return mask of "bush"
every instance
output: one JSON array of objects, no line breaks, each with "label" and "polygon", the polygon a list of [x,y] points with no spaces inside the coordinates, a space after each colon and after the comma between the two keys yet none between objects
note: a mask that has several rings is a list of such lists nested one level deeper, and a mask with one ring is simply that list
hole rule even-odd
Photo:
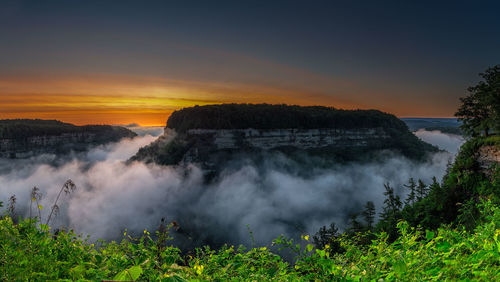
[{"label": "bush", "polygon": [[498,281],[500,262],[500,209],[489,201],[479,205],[483,221],[472,233],[462,228],[454,229],[450,226],[442,227],[435,231],[420,231],[412,228],[404,221],[397,223],[400,237],[392,243],[387,243],[387,234],[382,233],[366,247],[352,243],[357,239],[344,236],[339,239],[345,252],[330,254],[328,244],[321,249],[315,249],[308,236],[303,237],[303,244],[281,237],[274,241],[274,245],[293,251],[297,256],[294,263],[290,264],[266,247],[246,249],[242,247],[225,246],[218,250],[207,248],[199,249],[193,254],[182,257],[178,248],[164,245],[169,235],[157,233],[155,241],[146,229],[142,237],[135,239],[125,234],[121,243],[109,243],[99,242],[95,244],[71,231],[61,231],[56,235],[50,233],[46,225],[38,225],[26,219],[15,225],[7,215],[0,220],[0,280],[33,280],[80,279],[103,280],[107,279],[122,280],[159,280],[172,281],[195,280],[353,280],[464,280],[479,279],[487,281]]}]

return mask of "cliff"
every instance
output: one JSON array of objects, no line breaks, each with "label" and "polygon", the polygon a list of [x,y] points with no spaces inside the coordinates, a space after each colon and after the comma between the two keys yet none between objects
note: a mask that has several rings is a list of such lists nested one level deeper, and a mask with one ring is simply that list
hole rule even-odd
[{"label": "cliff", "polygon": [[[392,115],[373,110],[364,111],[360,110],[350,111],[324,107],[309,107],[274,105],[228,104],[230,105],[212,105],[187,108],[174,112],[168,120],[165,137],[140,150],[131,160],[136,160],[161,164],[199,163],[206,168],[214,168],[240,154],[253,158],[266,151],[280,151],[290,155],[305,153],[326,159],[354,160],[373,152],[383,150],[396,151],[410,158],[423,158],[427,152],[436,151],[435,147],[421,141],[410,132],[404,123]],[[171,142],[166,136],[175,135]]]},{"label": "cliff", "polygon": [[476,156],[476,160],[481,170],[486,176],[491,177],[495,174],[500,167],[500,140],[492,141],[480,147],[477,152]]},{"label": "cliff", "polygon": [[36,120],[19,119],[15,120],[0,120],[0,158],[23,158],[45,153],[62,154],[72,151],[84,151],[90,146],[103,144],[111,142],[115,142],[125,137],[136,137],[135,133],[125,128],[115,126],[103,125],[96,125],[78,126],[53,120]]}]

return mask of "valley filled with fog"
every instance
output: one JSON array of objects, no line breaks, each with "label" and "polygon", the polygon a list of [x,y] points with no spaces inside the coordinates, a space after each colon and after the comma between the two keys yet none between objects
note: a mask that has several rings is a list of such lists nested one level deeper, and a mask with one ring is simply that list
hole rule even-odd
[{"label": "valley filled with fog", "polygon": [[[437,131],[418,130],[415,134],[423,140],[445,150],[432,155],[424,162],[413,161],[398,155],[387,153],[377,161],[339,165],[326,169],[313,169],[305,175],[299,172],[307,168],[283,156],[275,156],[259,167],[251,162],[236,169],[229,167],[213,182],[207,184],[200,169],[194,165],[183,167],[161,166],[136,162],[128,164],[124,163],[141,148],[155,140],[164,130],[160,127],[145,128],[134,127],[138,137],[96,147],[84,153],[74,154],[61,158],[50,155],[44,155],[28,159],[0,159],[0,201],[6,203],[12,194],[17,197],[16,212],[19,216],[29,213],[31,188],[38,187],[43,195],[40,203],[43,207],[42,218],[46,218],[61,186],[68,179],[72,179],[77,189],[69,195],[63,195],[59,203],[60,212],[51,224],[53,228],[71,228],[80,233],[91,234],[92,239],[120,239],[125,229],[132,234],[140,234],[145,229],[156,231],[163,217],[169,222],[176,221],[180,228],[174,236],[179,245],[200,245],[206,243],[218,244],[223,242],[250,244],[250,229],[257,244],[267,244],[282,233],[292,237],[302,234],[313,234],[322,226],[335,222],[341,229],[346,227],[349,215],[360,211],[367,201],[373,201],[379,212],[384,199],[384,183],[390,183],[402,198],[406,193],[403,186],[409,178],[420,179],[429,184],[434,176],[439,180],[445,173],[447,165],[464,141],[462,137]],[[289,169],[282,170],[284,162]]]}]

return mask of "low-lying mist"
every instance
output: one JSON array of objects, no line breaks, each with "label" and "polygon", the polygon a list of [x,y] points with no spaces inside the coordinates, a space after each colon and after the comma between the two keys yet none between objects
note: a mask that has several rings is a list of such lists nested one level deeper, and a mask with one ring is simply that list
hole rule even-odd
[{"label": "low-lying mist", "polygon": [[465,141],[463,137],[459,135],[442,133],[441,131],[436,130],[432,131],[428,131],[423,129],[419,129],[419,130],[415,132],[415,135],[422,140],[426,142],[434,145],[443,150],[445,150],[453,154],[458,153],[458,150]]},{"label": "low-lying mist", "polygon": [[305,233],[313,234],[322,226],[334,222],[341,228],[345,228],[350,214],[359,211],[366,201],[373,201],[380,212],[383,202],[384,183],[390,183],[403,198],[406,192],[403,187],[411,176],[428,184],[434,176],[439,179],[444,175],[447,165],[462,142],[457,142],[458,137],[435,131],[417,131],[417,136],[451,152],[440,152],[433,155],[424,163],[412,161],[397,155],[387,156],[381,161],[340,165],[325,169],[316,169],[304,176],[299,172],[305,168],[281,155],[275,163],[287,162],[294,169],[285,171],[269,161],[264,169],[251,163],[236,169],[227,169],[214,183],[205,184],[202,171],[192,164],[184,168],[152,165],[136,162],[127,165],[124,161],[136,153],[139,148],[158,138],[146,133],[133,139],[125,139],[120,142],[94,148],[86,153],[74,154],[62,160],[47,155],[27,160],[0,160],[0,200],[6,205],[10,196],[15,194],[17,198],[17,215],[26,215],[29,209],[31,187],[38,186],[43,194],[40,204],[44,207],[41,217],[46,218],[61,186],[68,179],[72,179],[78,188],[71,194],[63,196],[60,203],[60,213],[52,223],[52,227],[69,227],[78,232],[90,234],[93,239],[119,239],[125,228],[130,233],[140,234],[144,229],[156,231],[163,216],[169,222],[176,220],[181,229],[174,233],[178,244],[184,245],[231,243],[250,243],[249,227],[257,244],[267,244],[281,234],[294,236]]}]

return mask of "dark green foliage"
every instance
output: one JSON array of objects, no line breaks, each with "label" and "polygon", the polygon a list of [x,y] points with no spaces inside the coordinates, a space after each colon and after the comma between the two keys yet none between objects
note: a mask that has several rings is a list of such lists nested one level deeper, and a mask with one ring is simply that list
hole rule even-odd
[{"label": "dark green foliage", "polygon": [[380,214],[381,220],[377,225],[378,229],[386,232],[389,236],[389,240],[394,241],[397,237],[397,230],[396,225],[398,221],[402,219],[401,211],[402,203],[399,196],[395,194],[394,188],[388,184],[384,184],[385,190],[384,194],[386,198],[384,202],[383,212]]},{"label": "dark green foliage", "polygon": [[411,191],[409,192],[406,201],[405,199],[405,204],[408,205],[414,204],[416,200],[416,194],[417,196],[416,190],[417,192],[417,187],[415,182],[413,178],[410,178],[408,184],[403,186]]},{"label": "dark green foliage", "polygon": [[333,222],[328,229],[326,226],[321,227],[318,231],[313,237],[314,246],[318,249],[324,249],[328,244],[328,250],[331,255],[338,253],[342,253],[344,250],[340,243],[340,238],[341,234],[338,231],[338,229]]},{"label": "dark green foliage", "polygon": [[349,227],[346,231],[346,233],[351,234],[356,234],[364,231],[365,228],[363,224],[358,220],[358,216],[360,216],[356,213],[354,213],[349,216]]},{"label": "dark green foliage", "polygon": [[428,189],[426,185],[424,184],[422,180],[419,180],[418,182],[418,186],[416,188],[416,197],[417,201],[419,201],[423,199],[427,194],[428,193]]},{"label": "dark green foliage", "polygon": [[498,132],[500,132],[500,65],[488,68],[485,72],[479,75],[484,79],[475,86],[468,87],[469,95],[460,99],[461,105],[457,112],[455,114],[463,123],[462,128],[467,135],[474,136],[478,136],[482,131],[487,138],[491,130]]},{"label": "dark green foliage", "polygon": [[368,201],[365,205],[362,215],[368,231],[372,231],[374,225],[376,212],[375,211],[375,206],[373,202],[372,201]]},{"label": "dark green foliage", "polygon": [[495,137],[487,138],[475,138],[470,140],[463,144],[459,153],[456,158],[454,163],[449,169],[441,184],[440,185],[434,177],[433,183],[427,187],[420,180],[417,189],[417,202],[406,205],[403,211],[403,218],[415,227],[419,225],[425,228],[432,229],[438,228],[440,225],[452,223],[459,224],[471,230],[477,225],[477,217],[479,212],[476,207],[481,198],[486,197],[490,197],[494,203],[500,199],[500,189],[499,172],[492,173],[490,178],[483,173],[476,159],[477,153],[480,147],[484,145],[500,146],[499,138]]},{"label": "dark green foliage", "polygon": [[11,139],[20,140],[35,136],[40,136],[59,135],[67,133],[93,133],[102,138],[109,138],[114,136],[127,137],[133,137],[137,135],[126,128],[116,126],[104,125],[91,125],[79,126],[54,120],[26,119],[13,119],[11,120],[0,120],[0,139]]},{"label": "dark green foliage", "polygon": [[301,106],[285,105],[255,104],[223,104],[219,105],[196,106],[176,111],[170,116],[167,122],[167,127],[175,129],[178,132],[183,132],[189,129],[244,129],[248,128],[261,129],[292,128],[308,129],[317,128],[337,128],[341,129],[377,127],[392,128],[399,130],[407,130],[407,126],[403,122],[392,115],[375,110],[341,110],[333,108],[320,106],[313,106],[305,107]]},{"label": "dark green foliage", "polygon": [[166,165],[171,165],[179,163],[186,152],[189,148],[188,144],[185,143],[176,138],[171,142],[161,149],[158,156],[159,160],[159,163]]}]

